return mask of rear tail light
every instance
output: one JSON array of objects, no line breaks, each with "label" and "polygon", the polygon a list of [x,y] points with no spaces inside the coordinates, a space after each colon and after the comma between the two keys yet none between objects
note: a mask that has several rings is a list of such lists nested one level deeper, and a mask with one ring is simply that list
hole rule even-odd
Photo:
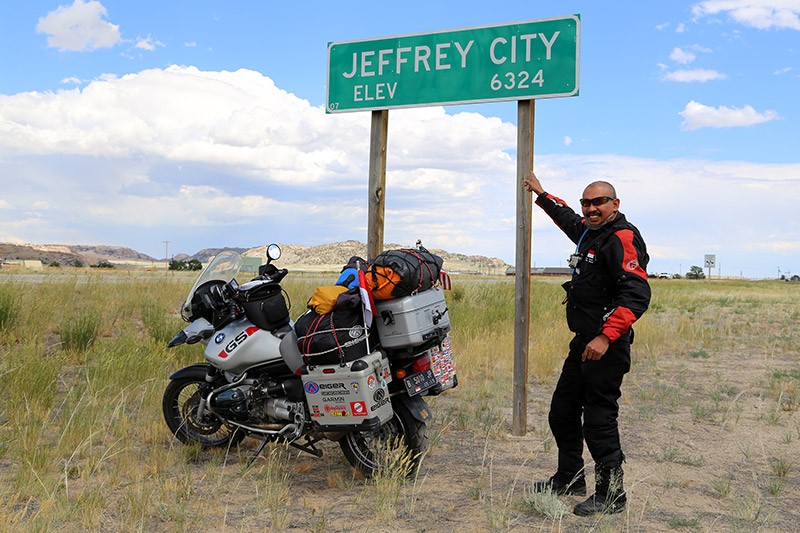
[{"label": "rear tail light", "polygon": [[431,365],[430,357],[427,354],[421,357],[420,357],[414,361],[412,365],[412,369],[416,372],[421,372],[429,369]]}]

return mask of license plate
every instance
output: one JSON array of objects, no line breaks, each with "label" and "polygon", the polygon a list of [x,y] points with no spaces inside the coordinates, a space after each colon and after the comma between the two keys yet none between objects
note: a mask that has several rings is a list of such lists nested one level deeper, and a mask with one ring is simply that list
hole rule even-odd
[{"label": "license plate", "polygon": [[409,396],[413,396],[426,391],[438,383],[432,370],[430,369],[411,375],[403,379]]}]

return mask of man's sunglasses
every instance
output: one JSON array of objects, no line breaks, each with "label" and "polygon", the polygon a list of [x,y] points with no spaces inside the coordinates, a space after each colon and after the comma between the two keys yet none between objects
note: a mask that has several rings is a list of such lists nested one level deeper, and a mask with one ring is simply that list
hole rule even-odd
[{"label": "man's sunglasses", "polygon": [[599,206],[604,204],[612,200],[614,200],[617,198],[606,196],[602,196],[593,198],[590,199],[582,198],[579,200],[581,207],[589,207],[590,205]]}]

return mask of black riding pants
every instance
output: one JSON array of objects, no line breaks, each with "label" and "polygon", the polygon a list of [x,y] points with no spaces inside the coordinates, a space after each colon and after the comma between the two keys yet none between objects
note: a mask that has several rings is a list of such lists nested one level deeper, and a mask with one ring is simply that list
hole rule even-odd
[{"label": "black riding pants", "polygon": [[606,353],[598,360],[581,362],[583,350],[591,338],[578,335],[570,342],[570,350],[552,398],[549,416],[549,424],[559,450],[558,461],[558,474],[565,479],[570,479],[583,469],[583,443],[584,439],[595,463],[613,467],[620,465],[623,459],[618,430],[618,420],[620,389],[624,374],[630,370],[630,335],[626,334],[610,345]]}]

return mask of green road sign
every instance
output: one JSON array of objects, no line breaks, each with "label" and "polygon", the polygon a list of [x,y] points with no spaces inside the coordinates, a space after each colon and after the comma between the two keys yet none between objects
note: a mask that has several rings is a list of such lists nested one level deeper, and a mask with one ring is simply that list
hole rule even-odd
[{"label": "green road sign", "polygon": [[580,14],[564,17],[382,38],[328,43],[327,111],[332,113],[351,111],[571,96],[579,95],[579,65]]}]

